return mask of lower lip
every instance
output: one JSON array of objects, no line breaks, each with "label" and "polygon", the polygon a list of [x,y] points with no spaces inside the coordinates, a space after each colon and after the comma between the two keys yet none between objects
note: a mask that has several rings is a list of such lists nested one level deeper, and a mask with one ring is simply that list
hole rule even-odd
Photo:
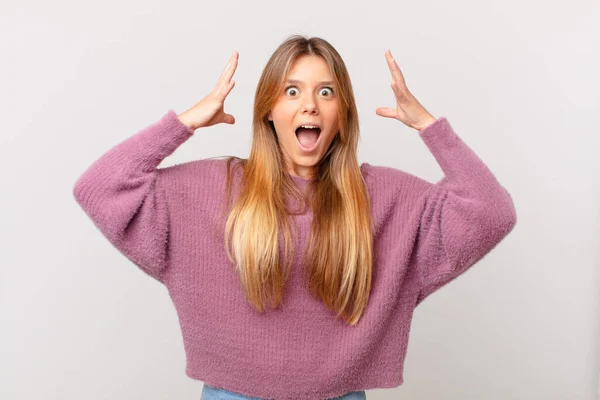
[{"label": "lower lip", "polygon": [[318,146],[320,142],[321,137],[323,132],[321,132],[317,140],[314,145],[309,148],[305,147],[297,140],[298,145],[301,150],[308,153],[309,152],[313,152]]}]

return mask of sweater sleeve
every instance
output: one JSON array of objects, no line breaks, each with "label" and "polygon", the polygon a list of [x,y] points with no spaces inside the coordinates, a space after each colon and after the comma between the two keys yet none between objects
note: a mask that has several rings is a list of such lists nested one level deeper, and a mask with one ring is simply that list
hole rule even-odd
[{"label": "sweater sleeve", "polygon": [[161,161],[169,155],[192,135],[193,131],[181,122],[173,110],[169,110],[160,120],[146,127],[109,150],[90,166],[78,179],[73,188],[73,194],[77,202],[106,238],[123,254],[146,273],[161,282],[166,268],[169,245],[168,236],[170,228],[167,199],[161,178],[165,169],[157,169]]},{"label": "sweater sleeve", "polygon": [[419,286],[417,305],[429,295],[459,276],[494,248],[514,227],[517,219],[513,201],[507,190],[499,184],[494,175],[480,159],[457,135],[445,117],[441,117],[418,133],[444,172],[444,177],[436,184],[427,183],[424,193],[417,240],[414,248]]}]

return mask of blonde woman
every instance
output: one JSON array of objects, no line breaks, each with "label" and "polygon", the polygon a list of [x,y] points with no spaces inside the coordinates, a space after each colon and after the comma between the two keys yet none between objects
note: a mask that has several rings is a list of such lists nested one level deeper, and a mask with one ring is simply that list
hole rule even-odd
[{"label": "blonde woman", "polygon": [[403,368],[413,311],[425,298],[460,275],[491,251],[517,224],[512,198],[477,155],[459,138],[445,117],[434,118],[408,89],[401,70],[388,50],[384,54],[391,73],[391,87],[396,99],[396,108],[377,108],[377,115],[395,119],[416,131],[443,170],[445,177],[435,184],[394,168],[357,162],[359,119],[349,75],[341,56],[326,40],[292,35],[275,50],[264,69],[255,92],[251,149],[248,159],[234,157],[201,159],[164,168],[157,165],[194,134],[218,123],[235,124],[234,116],[225,112],[223,104],[235,85],[233,76],[238,66],[238,52],[234,52],[211,93],[179,116],[171,109],[161,118],[106,152],[84,172],[73,188],[74,197],[107,239],[139,268],[166,286],[178,313],[186,355],[186,375],[205,383],[201,399],[366,399],[366,389],[398,387],[403,381]]}]

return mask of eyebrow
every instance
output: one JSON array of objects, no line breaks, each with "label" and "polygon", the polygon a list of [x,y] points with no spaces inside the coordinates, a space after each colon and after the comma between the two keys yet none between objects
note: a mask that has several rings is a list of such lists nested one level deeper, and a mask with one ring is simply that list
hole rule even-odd
[{"label": "eyebrow", "polygon": [[[299,84],[303,84],[303,82],[299,80],[288,79],[286,82],[287,83]],[[320,81],[322,82],[318,82],[318,84],[323,85],[327,84],[330,85],[334,85],[334,82],[330,81]]]}]

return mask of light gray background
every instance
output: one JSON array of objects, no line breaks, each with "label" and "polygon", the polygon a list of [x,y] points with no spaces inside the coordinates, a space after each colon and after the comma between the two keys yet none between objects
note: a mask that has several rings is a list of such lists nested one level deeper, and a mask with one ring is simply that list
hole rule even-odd
[{"label": "light gray background", "polygon": [[446,116],[460,137],[479,155],[513,196],[519,217],[516,229],[472,270],[428,299],[415,311],[402,387],[367,391],[368,399],[545,399],[596,399],[600,355],[599,308],[599,163],[597,159],[599,115],[599,38],[600,2],[589,0],[562,2],[509,0],[500,2],[466,1],[277,2],[255,1],[61,1],[3,1],[1,6],[0,37],[2,59],[0,75],[2,122],[0,167],[2,171],[0,313],[0,399],[200,399],[202,382],[185,377],[185,357],[176,313],[165,288],[139,270],[106,241],[71,197],[75,180],[105,151],[163,116],[171,108],[180,114],[211,91],[234,49],[240,53],[236,84],[224,108],[238,119],[235,125],[220,125],[200,130],[160,166],[220,155],[249,155],[252,102],[258,78],[271,53],[287,36],[297,33],[325,38],[339,50],[350,71],[359,111],[362,132],[358,160],[405,170],[433,182],[442,177],[441,169],[415,131],[394,120],[376,116],[376,107],[395,106],[384,50],[389,47],[404,73],[410,90],[435,117]]}]

